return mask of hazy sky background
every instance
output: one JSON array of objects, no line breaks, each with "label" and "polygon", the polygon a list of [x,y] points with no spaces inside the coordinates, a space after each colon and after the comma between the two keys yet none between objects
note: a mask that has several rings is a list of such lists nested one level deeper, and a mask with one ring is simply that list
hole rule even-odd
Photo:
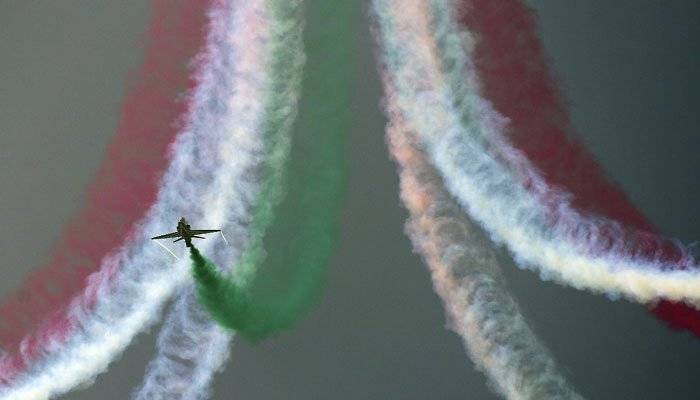
[{"label": "hazy sky background", "polygon": [[[406,213],[399,204],[396,172],[384,145],[384,118],[379,107],[381,92],[367,28],[365,2],[359,2],[354,16],[358,31],[353,130],[350,135],[351,173],[343,215],[341,240],[330,270],[323,301],[293,330],[256,346],[237,340],[226,370],[215,378],[215,399],[496,399],[466,356],[459,338],[445,329],[443,311],[428,274],[403,232]],[[19,287],[25,273],[47,262],[49,250],[68,218],[80,209],[85,189],[116,126],[129,74],[140,64],[149,7],[145,1],[61,2],[0,2],[0,216],[5,230],[0,246],[5,261],[0,273],[0,295]],[[663,232],[689,243],[700,239],[696,209],[700,196],[696,183],[700,163],[697,107],[700,103],[700,81],[695,76],[700,66],[700,3],[694,1],[608,0],[530,0],[540,15],[541,36],[570,105],[575,127],[608,172]],[[697,377],[700,372],[700,339],[669,331],[639,306],[541,282],[534,273],[518,270],[502,252],[507,279],[524,312],[576,387],[589,399],[697,399]],[[67,399],[124,399],[140,381],[154,348],[154,330],[137,338],[124,355],[88,389],[66,395]]]}]

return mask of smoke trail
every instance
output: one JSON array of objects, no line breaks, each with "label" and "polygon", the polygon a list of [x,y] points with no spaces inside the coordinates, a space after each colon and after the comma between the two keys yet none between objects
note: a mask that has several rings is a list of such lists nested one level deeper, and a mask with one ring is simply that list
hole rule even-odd
[{"label": "smoke trail", "polygon": [[304,83],[304,93],[300,105],[300,115],[292,143],[287,190],[284,200],[276,207],[283,181],[276,171],[284,167],[282,157],[272,159],[267,169],[269,190],[264,188],[254,214],[255,224],[250,246],[231,275],[222,275],[210,264],[201,262],[195,263],[195,275],[200,299],[218,322],[252,339],[259,339],[289,326],[305,311],[318,295],[335,234],[335,225],[344,179],[344,160],[342,152],[345,132],[349,121],[349,61],[351,36],[348,14],[351,4],[347,2],[335,3],[319,1],[307,9],[324,20],[323,30],[313,30],[318,24],[306,31],[309,71]]},{"label": "smoke trail", "polygon": [[[119,250],[104,259],[99,272],[91,275],[85,293],[73,299],[67,315],[74,328],[67,337],[44,336],[41,348],[29,357],[24,353],[3,357],[0,371],[3,375],[0,398],[21,400],[42,399],[65,392],[105,370],[112,359],[122,351],[134,335],[152,324],[162,304],[177,286],[187,279],[189,267],[186,258],[173,265],[163,252],[148,239],[153,234],[169,230],[180,215],[187,215],[195,223],[210,226],[225,225],[226,220],[245,219],[245,204],[249,204],[257,193],[257,176],[251,172],[262,160],[263,149],[249,132],[228,131],[231,116],[226,106],[234,99],[238,89],[231,87],[231,67],[221,55],[230,53],[235,46],[228,33],[232,32],[231,3],[213,5],[210,14],[208,45],[199,58],[200,64],[196,77],[198,84],[191,97],[191,105],[183,131],[178,135],[172,148],[172,160],[163,178],[157,200],[137,227],[136,231]],[[257,63],[244,64],[252,82],[257,79]],[[203,249],[207,252],[212,242],[204,242]]]},{"label": "smoke trail", "polygon": [[581,399],[559,373],[546,348],[539,342],[519,311],[514,299],[508,294],[491,244],[482,231],[467,219],[442,186],[441,178],[417,148],[413,139],[399,112],[389,105],[390,124],[387,138],[392,155],[400,167],[401,197],[411,216],[406,229],[417,251],[422,254],[431,271],[435,288],[443,300],[451,328],[462,337],[472,359],[478,368],[486,374],[497,391],[507,399]]},{"label": "smoke trail", "polygon": [[118,247],[133,230],[136,223],[144,217],[148,208],[156,198],[157,184],[167,165],[166,149],[182,126],[179,120],[188,104],[178,96],[196,84],[189,74],[188,63],[204,41],[205,10],[210,1],[199,0],[172,2],[154,0],[149,30],[148,47],[143,65],[136,75],[136,84],[129,92],[123,107],[117,131],[107,150],[105,160],[88,189],[85,208],[69,222],[53,249],[50,263],[29,276],[24,287],[0,305],[0,345],[5,351],[18,352],[22,340],[22,352],[38,352],[42,337],[49,335],[57,339],[73,328],[65,313],[70,300],[89,285],[87,276],[95,271],[105,256]]},{"label": "smoke trail", "polygon": [[640,302],[649,302],[662,297],[694,303],[700,299],[700,276],[689,268],[695,265],[693,258],[679,246],[672,263],[662,252],[646,254],[630,243],[647,241],[655,243],[657,238],[643,232],[626,229],[613,221],[597,216],[583,215],[571,207],[570,195],[546,184],[536,168],[518,151],[509,144],[502,133],[508,123],[477,93],[480,87],[475,75],[471,54],[473,44],[470,36],[457,25],[452,2],[446,0],[397,2],[389,0],[374,0],[385,65],[385,78],[397,90],[388,96],[415,129],[432,161],[441,173],[449,190],[475,219],[481,223],[496,241],[505,243],[523,266],[540,269],[542,276],[579,288],[621,295]]},{"label": "smoke trail", "polygon": [[[541,173],[548,185],[562,187],[571,194],[571,207],[583,214],[598,214],[620,222],[631,228],[654,232],[655,228],[634,206],[620,189],[606,178],[604,172],[581,142],[566,134],[573,131],[569,117],[547,65],[537,33],[534,13],[519,0],[462,0],[457,9],[459,22],[477,37],[473,53],[474,65],[478,74],[483,96],[491,102],[495,110],[509,121],[504,133],[513,146],[524,154]],[[700,335],[700,316],[696,310],[682,304],[662,301],[653,311],[676,327],[687,327]],[[678,249],[671,243],[655,241],[629,242],[637,251],[647,254],[661,253],[662,257],[672,263]]]},{"label": "smoke trail", "polygon": [[[288,131],[296,109],[303,56],[296,11],[298,3],[291,8],[294,12],[275,12],[274,3],[266,0],[232,2],[232,32],[220,32],[220,40],[229,36],[234,42],[232,48],[217,56],[230,66],[231,84],[237,94],[229,104],[228,120],[224,126],[229,133],[243,134],[260,149],[267,148],[266,163],[286,153]],[[227,357],[230,335],[210,319],[207,312],[201,308],[195,294],[193,284],[183,289],[158,338],[158,353],[150,363],[142,385],[134,394],[134,399],[203,399],[208,397],[210,381],[215,371],[220,368]],[[234,265],[249,242],[253,198],[247,198],[241,205],[236,218],[229,218],[221,228],[234,239],[231,244],[217,245],[209,254],[218,265]],[[221,185],[238,185],[237,180],[221,180]],[[259,235],[265,226],[258,225],[255,234]],[[233,148],[231,157],[237,157]]]},{"label": "smoke trail", "polygon": [[132,398],[145,400],[164,399],[209,399],[211,381],[215,372],[221,368],[229,356],[229,346],[232,336],[213,323],[207,312],[201,308],[190,284],[179,293],[159,335],[157,343],[158,352],[155,358],[150,362],[142,384],[133,393]]}]

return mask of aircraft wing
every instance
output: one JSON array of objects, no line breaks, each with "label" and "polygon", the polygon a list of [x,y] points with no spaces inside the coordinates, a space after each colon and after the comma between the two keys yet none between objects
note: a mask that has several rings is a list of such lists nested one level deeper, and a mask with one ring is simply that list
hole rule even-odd
[{"label": "aircraft wing", "polygon": [[193,234],[193,235],[210,233],[219,232],[221,231],[219,230],[189,230],[189,233]]},{"label": "aircraft wing", "polygon": [[154,237],[151,239],[164,239],[171,238],[180,237],[180,233],[178,232],[172,232],[174,233],[170,233]]}]

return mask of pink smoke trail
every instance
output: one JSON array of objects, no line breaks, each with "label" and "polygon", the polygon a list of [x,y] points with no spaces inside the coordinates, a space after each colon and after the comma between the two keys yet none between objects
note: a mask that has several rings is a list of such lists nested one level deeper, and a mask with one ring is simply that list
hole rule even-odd
[{"label": "pink smoke trail", "polygon": [[389,149],[399,168],[402,200],[410,215],[406,230],[414,245],[415,251],[421,254],[429,268],[435,290],[442,298],[450,328],[462,338],[469,355],[476,367],[484,373],[498,393],[511,400],[582,399],[566,380],[546,348],[536,336],[519,310],[515,300],[509,295],[493,245],[481,229],[468,219],[443,186],[439,175],[416,146],[416,141],[398,110],[390,102],[387,106],[390,120],[386,135]]},{"label": "pink smoke trail", "polygon": [[[497,112],[509,120],[504,134],[513,146],[524,154],[538,171],[549,186],[563,188],[571,194],[570,206],[582,214],[597,214],[621,223],[630,228],[652,233],[657,231],[646,218],[629,200],[623,191],[608,179],[594,157],[577,138],[568,135],[573,129],[566,108],[562,102],[555,82],[545,60],[544,50],[538,36],[534,12],[520,0],[462,0],[458,7],[460,23],[476,37],[473,60],[481,86],[481,93],[493,106]],[[652,312],[676,328],[690,330],[700,336],[700,312],[682,303],[662,300],[652,306]],[[674,242],[647,235],[638,235],[628,232],[628,245],[633,253],[651,256],[658,254],[668,263],[678,263],[683,252]],[[553,203],[550,208],[554,217],[558,204]],[[572,225],[568,230],[576,230]]]},{"label": "pink smoke trail", "polygon": [[478,39],[460,23],[460,10],[452,0],[413,0],[402,2],[374,0],[384,67],[384,80],[396,90],[387,94],[388,101],[395,104],[411,125],[430,160],[440,172],[448,189],[470,215],[484,226],[494,240],[507,246],[521,266],[539,270],[542,276],[576,288],[624,296],[631,300],[647,304],[663,298],[700,305],[700,274],[695,260],[686,249],[672,241],[574,206],[571,193],[559,186],[551,185],[533,161],[522,151],[512,144],[508,135],[510,120],[497,112],[481,92],[481,84],[473,53]]},{"label": "pink smoke trail", "polygon": [[[135,76],[136,84],[129,92],[123,108],[117,131],[107,150],[105,160],[88,189],[86,206],[79,214],[73,217],[54,246],[50,263],[29,276],[25,286],[0,306],[0,344],[8,354],[23,354],[14,358],[12,369],[4,360],[3,379],[9,378],[40,352],[48,339],[55,345],[58,338],[67,336],[74,325],[65,312],[71,299],[88,288],[87,277],[99,267],[102,259],[120,246],[156,199],[157,185],[168,163],[168,147],[181,127],[180,119],[188,107],[187,99],[183,95],[196,84],[191,75],[190,62],[204,41],[205,12],[210,0],[193,0],[173,2],[162,0],[154,0],[145,62]],[[86,303],[94,301],[95,292],[88,292]]]},{"label": "pink smoke trail", "polygon": [[[206,43],[196,59],[196,85],[188,95],[190,103],[182,125],[170,149],[170,161],[159,183],[157,198],[122,245],[101,260],[100,270],[89,276],[86,290],[72,298],[66,315],[76,328],[59,337],[47,334],[35,357],[23,349],[15,355],[0,357],[0,398],[16,400],[46,399],[66,392],[104,372],[114,358],[124,350],[134,336],[154,323],[163,304],[176,289],[189,281],[190,262],[185,258],[175,262],[148,238],[173,226],[172,222],[184,214],[197,224],[223,227],[237,247],[246,241],[250,204],[256,199],[261,177],[258,173],[265,160],[265,147],[260,122],[271,120],[288,127],[295,114],[299,79],[285,79],[281,84],[275,81],[273,65],[279,67],[303,57],[300,35],[289,33],[299,31],[300,21],[265,11],[277,5],[265,0],[250,2],[231,0],[214,2],[207,12]],[[173,315],[178,325],[167,325],[158,344],[161,352],[149,369],[142,394],[148,398],[169,398],[171,393],[186,398],[206,398],[206,388],[212,375],[225,359],[230,335],[218,329],[199,308],[193,313],[176,306]],[[218,260],[232,262],[239,250],[221,242],[206,241],[199,246],[203,252],[219,255]],[[197,306],[185,293],[178,304]],[[192,339],[205,347],[191,347]],[[186,350],[178,356],[172,357],[177,350]],[[167,375],[167,382],[158,379]]]}]

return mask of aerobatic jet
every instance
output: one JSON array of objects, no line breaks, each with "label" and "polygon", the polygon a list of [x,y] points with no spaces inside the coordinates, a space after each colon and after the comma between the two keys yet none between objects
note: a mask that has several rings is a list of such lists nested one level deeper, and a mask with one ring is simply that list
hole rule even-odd
[{"label": "aerobatic jet", "polygon": [[198,236],[196,235],[218,232],[221,230],[192,230],[183,216],[179,221],[177,225],[177,231],[175,232],[162,235],[151,238],[153,239],[157,239],[180,238],[173,242],[176,242],[184,239],[187,247],[192,247],[191,238],[197,238],[204,239],[204,237]]}]

